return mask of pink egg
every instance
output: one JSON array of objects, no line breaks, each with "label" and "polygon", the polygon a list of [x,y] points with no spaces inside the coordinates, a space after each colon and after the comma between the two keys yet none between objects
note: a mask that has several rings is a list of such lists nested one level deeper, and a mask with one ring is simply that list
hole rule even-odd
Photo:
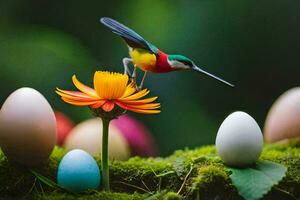
[{"label": "pink egg", "polygon": [[[102,140],[102,120],[99,118],[93,118],[95,119],[90,119],[82,122],[75,126],[68,135],[65,140],[64,146],[67,150],[80,149],[84,150],[91,154],[91,155],[98,156],[101,154]],[[111,123],[109,129],[109,133],[108,150],[110,159],[122,160],[126,160],[130,157],[131,153],[130,148],[126,139],[122,134],[119,129],[118,129]]]},{"label": "pink egg", "polygon": [[300,87],[296,87],[289,90],[280,96],[272,106],[267,116],[264,129],[264,133],[266,141],[272,143],[274,142],[287,140],[293,138],[300,137]]},{"label": "pink egg", "polygon": [[130,116],[125,114],[121,116],[117,119],[113,120],[112,123],[116,128],[118,128],[123,135],[127,140],[130,147],[132,156],[138,155],[139,156],[155,156],[157,153],[157,148],[155,144],[154,140],[149,131],[142,123]]},{"label": "pink egg", "polygon": [[65,139],[69,133],[73,128],[75,126],[72,120],[61,112],[57,111],[55,111],[55,114],[57,126],[57,139],[56,143],[60,146],[64,144]]}]

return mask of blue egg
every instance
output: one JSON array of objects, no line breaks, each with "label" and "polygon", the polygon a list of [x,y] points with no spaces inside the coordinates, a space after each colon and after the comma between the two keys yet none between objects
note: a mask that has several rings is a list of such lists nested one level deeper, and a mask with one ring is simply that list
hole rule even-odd
[{"label": "blue egg", "polygon": [[96,189],[99,187],[101,179],[99,167],[94,159],[91,155],[84,151],[79,149],[76,149],[69,152],[64,156],[59,165],[57,175],[57,181],[60,186],[64,188],[73,192],[82,192],[88,189]]}]

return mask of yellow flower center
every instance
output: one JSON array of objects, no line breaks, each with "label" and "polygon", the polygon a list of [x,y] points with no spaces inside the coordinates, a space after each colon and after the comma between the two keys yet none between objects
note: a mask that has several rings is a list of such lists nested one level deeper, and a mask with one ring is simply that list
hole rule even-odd
[{"label": "yellow flower center", "polygon": [[94,87],[98,95],[101,99],[105,99],[110,100],[121,98],[124,93],[125,92],[128,81],[128,76],[125,74],[110,72],[96,71],[94,75]]}]

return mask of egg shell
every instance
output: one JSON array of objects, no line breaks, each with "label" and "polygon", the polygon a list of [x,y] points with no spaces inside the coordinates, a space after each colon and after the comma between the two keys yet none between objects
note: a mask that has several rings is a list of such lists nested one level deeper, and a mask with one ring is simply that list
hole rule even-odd
[{"label": "egg shell", "polygon": [[216,146],[218,154],[227,165],[237,167],[245,167],[253,165],[259,157],[262,150],[263,144],[263,136],[260,128],[255,120],[251,116],[244,112],[238,111],[231,114],[224,120],[219,129],[217,134],[216,141]]},{"label": "egg shell", "polygon": [[0,117],[0,145],[2,150],[7,157],[9,161],[16,162],[28,166],[32,166],[41,164],[47,160],[54,147],[56,139],[56,122],[53,110],[45,98],[37,91],[31,88],[20,88],[12,93],[6,100],[1,108]]},{"label": "egg shell", "polygon": [[99,187],[101,179],[99,167],[94,159],[91,155],[84,151],[79,149],[75,149],[67,153],[62,159],[58,167],[57,178],[58,185],[64,188],[73,192],[82,192],[89,189],[96,189]]},{"label": "egg shell", "polygon": [[296,87],[289,90],[280,96],[275,102],[272,106],[267,116],[265,123],[264,130],[264,134],[266,141],[271,143],[279,141],[287,140],[293,138],[300,137],[300,87]]},{"label": "egg shell", "polygon": [[116,128],[120,130],[121,133],[126,139],[129,144],[131,151],[131,155],[134,156],[136,155],[141,156],[153,156],[157,155],[157,147],[153,138],[151,135],[150,131],[139,121],[132,117],[126,114],[124,114],[119,117],[111,122]]},{"label": "egg shell", "polygon": [[56,143],[60,146],[64,144],[65,139],[69,133],[73,128],[75,125],[71,119],[61,112],[57,111],[55,111],[55,114],[57,126],[57,139]]},{"label": "egg shell", "polygon": [[[65,148],[69,150],[76,149],[82,149],[95,156],[101,154],[102,140],[102,121],[99,117],[94,119],[90,119],[83,122],[74,127],[67,137],[64,144]],[[126,140],[117,128],[110,124],[109,129],[109,158],[119,160],[127,160],[130,156],[130,148]]]}]

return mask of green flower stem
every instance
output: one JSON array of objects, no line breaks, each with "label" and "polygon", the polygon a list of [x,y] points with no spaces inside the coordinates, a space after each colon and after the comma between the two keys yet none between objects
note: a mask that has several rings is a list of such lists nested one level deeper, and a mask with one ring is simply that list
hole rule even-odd
[{"label": "green flower stem", "polygon": [[110,191],[109,178],[109,173],[108,156],[108,141],[109,127],[110,119],[108,119],[102,118],[103,129],[102,140],[102,158],[101,160],[102,164],[101,169],[102,167],[102,175],[103,187],[105,191]]}]

